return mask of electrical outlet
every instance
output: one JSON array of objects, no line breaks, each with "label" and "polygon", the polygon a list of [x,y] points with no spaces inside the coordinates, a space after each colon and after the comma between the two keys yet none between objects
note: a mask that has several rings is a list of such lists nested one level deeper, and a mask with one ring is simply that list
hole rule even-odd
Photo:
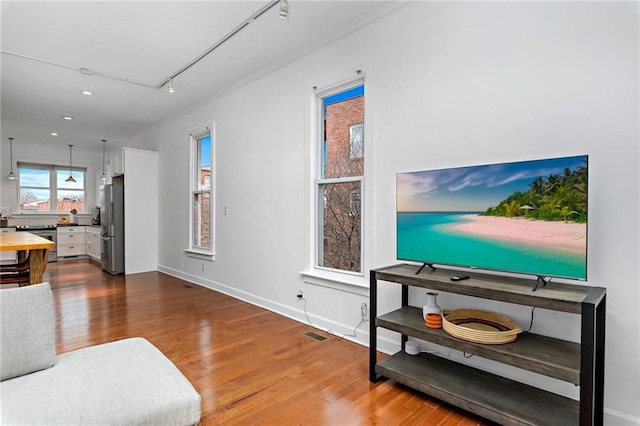
[{"label": "electrical outlet", "polygon": [[302,299],[303,297],[303,290],[301,289],[299,289],[297,293],[297,298]]},{"label": "electrical outlet", "polygon": [[205,271],[205,267],[204,263],[201,263],[201,270],[204,271]]},{"label": "electrical outlet", "polygon": [[361,305],[361,316],[363,320],[367,320],[368,314],[368,307],[366,302],[363,302]]}]

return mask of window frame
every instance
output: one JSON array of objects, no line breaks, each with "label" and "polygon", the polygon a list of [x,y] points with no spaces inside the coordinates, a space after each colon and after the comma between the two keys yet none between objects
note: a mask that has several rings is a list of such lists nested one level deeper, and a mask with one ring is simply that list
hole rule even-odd
[{"label": "window frame", "polygon": [[[215,255],[216,239],[215,206],[216,208],[216,181],[215,177],[216,173],[215,161],[216,157],[215,152],[215,132],[214,123],[199,127],[192,130],[189,134],[189,197],[188,201],[189,227],[188,248],[185,250],[188,256],[195,257],[207,260],[213,260]],[[194,201],[196,194],[205,194],[209,193],[210,207],[209,212],[210,234],[210,247],[205,247],[195,244],[194,234],[195,222],[194,220],[196,207]],[[210,174],[210,182],[209,189],[200,189],[198,184],[200,177],[201,170],[197,160],[196,155],[200,141],[208,136],[210,137],[210,165],[211,169]]]},{"label": "window frame", "polygon": [[[366,244],[365,225],[365,181],[367,160],[363,157],[351,158],[351,146],[349,146],[349,160],[361,158],[364,163],[362,175],[331,178],[323,177],[325,157],[323,142],[325,138],[324,107],[324,100],[328,97],[361,86],[366,87],[364,76],[360,75],[356,78],[319,90],[314,90],[314,111],[315,115],[314,124],[315,129],[312,143],[314,147],[312,160],[313,166],[312,182],[313,186],[312,224],[313,228],[311,250],[311,262],[310,269],[317,274],[338,281],[342,281],[346,279],[348,284],[354,284],[353,279],[357,280],[356,285],[361,285],[365,277],[366,267],[365,248]],[[321,222],[323,215],[321,211],[324,205],[322,188],[327,185],[350,183],[356,183],[360,184],[360,261],[359,271],[351,271],[322,266],[320,266],[324,236],[321,230],[322,226]],[[367,107],[365,95],[365,115],[363,129],[367,122],[366,115]],[[365,143],[363,139],[363,152],[367,152]]]},{"label": "window frame", "polygon": [[[60,165],[19,161],[16,163],[18,178],[17,205],[20,212],[26,214],[58,214],[69,213],[68,211],[58,210],[58,192],[68,190],[64,188],[58,188],[57,179],[58,171],[67,172],[82,173],[83,177],[82,179],[83,185],[81,190],[84,202],[84,208],[78,213],[91,213],[87,208],[88,203],[87,198],[87,167],[70,167],[66,165]],[[20,196],[23,188],[38,190],[49,190],[49,197],[50,209],[45,211],[32,210],[20,208],[21,204]],[[21,171],[20,173],[21,168],[28,169],[49,171],[49,187],[44,187],[23,185],[23,179]],[[51,208],[55,205],[55,209]],[[79,191],[75,189],[72,191]]]}]

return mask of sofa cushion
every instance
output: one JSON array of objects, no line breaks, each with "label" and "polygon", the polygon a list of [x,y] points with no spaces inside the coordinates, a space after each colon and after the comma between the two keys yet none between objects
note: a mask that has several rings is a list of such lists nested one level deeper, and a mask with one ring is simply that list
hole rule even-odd
[{"label": "sofa cushion", "polygon": [[0,380],[2,381],[48,368],[54,365],[56,361],[55,338],[55,318],[52,294],[49,283],[45,282],[41,284],[0,290]]},{"label": "sofa cushion", "polygon": [[143,338],[131,338],[73,351],[59,355],[57,364],[53,368],[0,383],[1,404],[0,424],[41,425],[196,425],[200,419],[201,405],[200,396],[176,366],[153,345]]}]

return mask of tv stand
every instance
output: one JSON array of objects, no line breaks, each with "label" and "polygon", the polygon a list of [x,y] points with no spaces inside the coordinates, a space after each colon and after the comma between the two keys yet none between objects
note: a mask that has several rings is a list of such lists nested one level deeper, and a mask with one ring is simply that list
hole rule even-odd
[{"label": "tv stand", "polygon": [[423,263],[423,264],[415,273],[415,275],[419,275],[422,270],[427,266],[433,271],[437,270],[436,269],[433,265],[432,263]]},{"label": "tv stand", "polygon": [[[465,272],[471,279],[453,283],[449,280],[452,270],[430,270],[416,276],[415,265],[400,264],[370,271],[370,354],[369,373],[371,383],[386,377],[468,411],[504,425],[548,425],[553,424],[590,426],[603,424],[606,288],[550,282],[532,293],[532,279],[517,278]],[[440,329],[432,329],[425,327],[421,309],[409,305],[409,290],[411,286],[581,315],[581,341],[577,343],[530,333],[520,334],[514,342],[502,345],[482,345],[454,338]],[[430,354],[408,355],[403,351],[409,336],[574,384],[580,387],[579,401]],[[401,308],[381,315],[377,311],[378,281],[401,284]],[[401,333],[401,351],[378,362],[377,332],[379,327]]]}]

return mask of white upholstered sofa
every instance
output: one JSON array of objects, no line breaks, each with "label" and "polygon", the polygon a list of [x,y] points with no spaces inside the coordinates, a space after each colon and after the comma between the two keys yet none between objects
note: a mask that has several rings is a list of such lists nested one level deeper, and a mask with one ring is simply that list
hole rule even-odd
[{"label": "white upholstered sofa", "polygon": [[194,425],[200,420],[201,397],[176,366],[153,345],[143,338],[131,338],[77,350],[57,356],[55,348],[55,316],[52,295],[49,283],[0,290],[0,380],[0,425],[139,425]]}]

